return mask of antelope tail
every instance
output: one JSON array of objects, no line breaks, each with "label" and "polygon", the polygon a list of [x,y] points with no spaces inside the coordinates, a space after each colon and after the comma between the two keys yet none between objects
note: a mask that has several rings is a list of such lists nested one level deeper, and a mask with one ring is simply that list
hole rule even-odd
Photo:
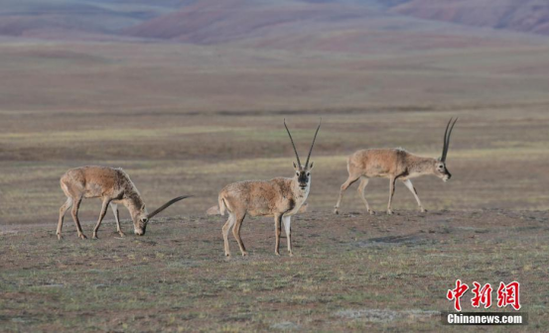
[{"label": "antelope tail", "polygon": [[225,214],[226,208],[225,203],[222,197],[220,196],[219,195],[218,201],[218,205],[213,206],[208,209],[206,213],[208,216],[215,215],[219,215],[217,214],[224,216]]},{"label": "antelope tail", "polygon": [[220,215],[224,216],[225,214],[226,208],[225,201],[220,195],[218,199],[219,211],[220,211]]},{"label": "antelope tail", "polygon": [[216,205],[211,207],[206,211],[206,215],[209,216],[216,215],[220,214],[220,211],[218,205]]}]

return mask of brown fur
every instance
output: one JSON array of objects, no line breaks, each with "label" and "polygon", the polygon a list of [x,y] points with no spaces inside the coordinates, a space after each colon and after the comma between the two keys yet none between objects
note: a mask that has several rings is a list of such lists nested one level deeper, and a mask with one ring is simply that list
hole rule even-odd
[{"label": "brown fur", "polygon": [[[225,205],[224,208],[224,213],[222,214],[220,211],[219,205],[216,205],[209,208],[206,213],[207,216],[219,215],[225,215]],[[306,202],[300,207],[297,213],[299,214],[307,212],[309,208],[309,204]]]},{"label": "brown fur", "polygon": [[299,196],[297,185],[293,183],[293,179],[287,178],[276,178],[269,181],[246,181],[229,184],[219,193],[227,209],[231,212],[238,206],[246,209],[248,214],[252,216],[274,216],[279,213],[287,213],[293,211],[297,206],[295,197]]},{"label": "brown fur", "polygon": [[387,213],[392,215],[391,205],[395,187],[395,182],[399,179],[404,183],[414,196],[416,200],[421,212],[425,212],[415,189],[410,179],[419,176],[432,174],[437,176],[445,181],[451,177],[444,163],[438,159],[418,156],[410,153],[402,149],[370,149],[366,150],[360,150],[356,152],[349,157],[347,166],[349,175],[347,180],[342,184],[337,203],[335,206],[335,213],[338,214],[338,210],[345,190],[352,184],[361,178],[361,180],[358,190],[358,194],[365,204],[369,213],[374,214],[374,211],[370,207],[364,195],[364,190],[367,185],[370,178],[386,178],[390,179],[390,189]]},{"label": "brown fur", "polygon": [[[246,215],[257,216],[273,216],[275,223],[275,253],[279,256],[279,249],[281,229],[281,223],[284,224],[287,237],[287,244],[289,253],[292,257],[291,232],[291,216],[297,213],[306,201],[309,194],[311,181],[310,172],[313,167],[313,163],[309,163],[310,158],[321,123],[317,127],[307,158],[306,163],[302,165],[291,134],[284,120],[284,125],[291,141],[296,157],[296,161],[293,165],[295,170],[295,176],[291,178],[276,178],[266,181],[245,181],[233,183],[226,186],[220,191],[218,198],[219,213],[224,216],[226,209],[229,213],[229,217],[222,229],[224,240],[225,255],[230,256],[228,236],[229,230],[233,226],[233,234],[238,243],[241,252],[243,256],[247,255],[243,242],[240,236],[240,228]],[[210,208],[207,212],[212,212],[216,209]]]},{"label": "brown fur", "polygon": [[78,216],[78,212],[82,199],[95,198],[101,198],[102,202],[102,207],[98,221],[93,232],[93,238],[97,238],[97,232],[106,213],[108,206],[110,205],[115,215],[117,227],[117,231],[121,236],[125,236],[120,227],[119,215],[117,205],[122,203],[129,211],[133,222],[136,235],[144,235],[149,216],[144,203],[137,189],[126,172],[120,168],[116,168],[97,166],[86,166],[68,170],[60,179],[60,184],[63,191],[67,197],[67,201],[61,206],[60,211],[57,229],[57,235],[60,240],[61,236],[64,216],[68,209],[72,207],[71,213],[77,229],[78,237],[84,239],[86,238],[82,231]]},{"label": "brown fur", "polygon": [[[219,211],[222,216],[227,209],[229,217],[223,228],[224,246],[226,256],[230,255],[228,236],[229,230],[233,226],[233,234],[238,244],[243,256],[247,255],[245,247],[240,235],[240,229],[243,221],[246,215],[255,216],[265,216],[274,217],[276,238],[275,253],[279,256],[279,248],[281,229],[281,222],[284,223],[289,254],[292,255],[291,231],[291,216],[306,210],[302,208],[309,194],[310,183],[308,182],[307,186],[304,190],[300,186],[297,175],[293,178],[276,178],[266,181],[246,181],[233,183],[226,186],[219,192]],[[308,174],[312,166],[310,163],[310,168],[306,171]],[[213,211],[212,207],[209,211]]]}]

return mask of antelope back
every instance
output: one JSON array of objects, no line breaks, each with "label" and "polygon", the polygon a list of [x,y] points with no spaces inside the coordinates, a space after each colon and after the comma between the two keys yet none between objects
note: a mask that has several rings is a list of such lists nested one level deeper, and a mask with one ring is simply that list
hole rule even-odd
[{"label": "antelope back", "polygon": [[366,150],[360,150],[351,155],[348,161],[348,171],[352,174],[362,174],[371,177],[399,174],[407,169],[407,161],[410,155],[411,154],[402,149],[370,149]]},{"label": "antelope back", "polygon": [[98,166],[86,166],[68,170],[61,178],[62,187],[67,187],[71,195],[75,195],[82,194],[86,197],[105,196],[103,195],[111,196],[121,192],[123,190],[128,190],[138,192],[134,185],[127,175],[122,169]]},{"label": "antelope back", "polygon": [[220,192],[220,195],[231,212],[237,211],[248,212],[253,216],[270,215],[278,212],[288,206],[289,200],[294,200],[294,195],[291,184],[292,179],[284,178],[276,178],[269,181],[246,181],[229,184]]}]

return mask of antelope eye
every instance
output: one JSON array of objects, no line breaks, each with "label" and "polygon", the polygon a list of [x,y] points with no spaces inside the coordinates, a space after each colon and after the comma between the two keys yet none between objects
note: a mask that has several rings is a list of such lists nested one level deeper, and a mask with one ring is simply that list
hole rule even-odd
[{"label": "antelope eye", "polygon": [[309,171],[307,174],[308,178],[310,175]]},{"label": "antelope eye", "polygon": [[301,174],[298,172],[296,172],[296,176],[299,176]]}]

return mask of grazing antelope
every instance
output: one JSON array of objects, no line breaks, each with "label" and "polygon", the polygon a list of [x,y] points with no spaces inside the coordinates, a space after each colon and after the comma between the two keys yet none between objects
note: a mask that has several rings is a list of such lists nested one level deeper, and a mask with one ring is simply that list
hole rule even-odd
[{"label": "grazing antelope", "polygon": [[150,214],[148,213],[144,203],[136,187],[129,177],[127,173],[120,168],[115,168],[96,166],[86,166],[68,170],[60,179],[60,184],[63,191],[67,197],[67,201],[61,206],[56,234],[59,240],[61,237],[64,216],[68,209],[72,206],[72,217],[75,223],[77,229],[78,237],[82,239],[87,238],[82,231],[78,216],[78,211],[83,198],[102,198],[102,206],[99,218],[93,232],[93,238],[97,240],[97,232],[106,213],[108,206],[110,205],[115,216],[117,227],[117,231],[121,237],[125,236],[120,227],[119,216],[117,204],[123,204],[129,211],[133,221],[135,234],[141,236],[145,234],[147,224],[150,218],[156,215],[171,205],[178,201],[189,197],[190,196],[180,196],[169,201]]},{"label": "grazing antelope", "polygon": [[451,118],[448,122],[444,136],[443,148],[441,157],[437,158],[421,157],[410,153],[400,148],[396,149],[375,149],[361,150],[357,151],[348,158],[347,168],[349,175],[347,180],[342,184],[338,199],[333,213],[338,214],[338,210],[345,190],[360,178],[362,179],[358,188],[358,194],[365,204],[368,212],[374,214],[365,197],[364,192],[370,178],[377,177],[389,178],[390,182],[389,195],[389,200],[387,208],[387,214],[392,214],[391,205],[397,179],[401,180],[414,196],[416,200],[421,212],[426,212],[410,179],[416,177],[424,175],[434,175],[440,178],[445,182],[451,178],[451,175],[447,169],[446,164],[446,159],[452,130],[458,118],[454,120]]},{"label": "grazing antelope", "polygon": [[[296,157],[297,163],[293,162],[295,173],[294,178],[278,178],[262,181],[245,181],[233,183],[226,186],[220,191],[218,199],[218,208],[221,215],[225,215],[225,211],[229,211],[229,217],[222,229],[222,233],[224,240],[225,255],[230,256],[228,236],[231,227],[236,240],[243,256],[248,255],[240,235],[241,225],[246,215],[257,216],[273,216],[275,223],[275,254],[279,256],[279,248],[281,229],[281,223],[283,221],[287,238],[287,245],[290,256],[292,256],[291,229],[291,216],[299,212],[307,199],[310,190],[311,178],[310,173],[313,167],[313,162],[309,163],[310,158],[321,123],[318,126],[305,164],[302,165],[292,137],[285,120],[284,125],[290,138]],[[208,212],[217,211],[215,206],[210,208]]]}]

